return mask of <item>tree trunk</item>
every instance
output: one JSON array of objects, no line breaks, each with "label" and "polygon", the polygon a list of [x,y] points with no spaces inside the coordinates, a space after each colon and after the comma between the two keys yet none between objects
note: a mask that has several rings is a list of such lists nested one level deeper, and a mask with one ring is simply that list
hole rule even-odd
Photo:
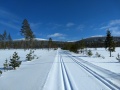
[{"label": "tree trunk", "polygon": [[110,51],[110,58],[111,56],[111,49]]}]

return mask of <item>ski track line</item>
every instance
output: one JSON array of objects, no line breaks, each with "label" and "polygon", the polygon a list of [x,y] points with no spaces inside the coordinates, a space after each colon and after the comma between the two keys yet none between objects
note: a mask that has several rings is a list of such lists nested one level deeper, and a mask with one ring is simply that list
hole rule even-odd
[{"label": "ski track line", "polygon": [[62,57],[59,53],[60,57],[60,60],[62,72],[63,75],[64,87],[65,90],[75,90],[72,85],[71,80],[70,82],[70,78],[65,65],[63,61]]},{"label": "ski track line", "polygon": [[[98,80],[101,81],[103,84],[105,84],[107,87],[109,87],[111,90],[120,90],[120,87],[112,83],[111,81],[108,80],[99,74],[92,70],[92,69],[90,69],[90,68],[79,62],[80,60],[78,58],[72,56],[72,55],[66,52],[63,53],[66,54],[68,57],[71,58],[75,63],[77,63],[78,65],[94,76],[95,78],[97,78]],[[78,60],[79,60],[79,61]],[[74,89],[73,89],[74,90]]]},{"label": "ski track line", "polygon": [[[55,59],[52,67],[49,73],[45,83],[43,87],[43,90],[77,90],[74,86],[74,84],[72,82],[66,66],[63,60],[62,55],[59,53],[59,49],[56,56],[56,59]],[[59,63],[56,63],[57,62]]]}]

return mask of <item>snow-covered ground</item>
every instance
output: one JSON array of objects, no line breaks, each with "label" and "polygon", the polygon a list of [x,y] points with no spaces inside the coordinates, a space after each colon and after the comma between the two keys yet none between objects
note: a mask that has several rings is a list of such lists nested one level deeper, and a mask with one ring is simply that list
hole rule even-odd
[{"label": "snow-covered ground", "polygon": [[[103,48],[99,48],[96,50],[91,48],[93,55],[94,56],[90,57],[89,57],[84,54],[77,54],[64,50],[59,49],[57,50],[50,50],[50,51],[43,49],[45,50],[35,50],[35,54],[40,58],[36,59],[30,62],[29,61],[25,61],[26,54],[29,53],[29,50],[25,51],[21,49],[20,50],[0,50],[0,69],[2,69],[4,63],[7,57],[8,60],[12,55],[14,51],[18,52],[18,55],[21,57],[20,60],[23,61],[20,67],[15,70],[11,70],[4,72],[3,70],[3,74],[0,77],[0,90],[120,90],[120,64],[116,59],[118,52],[119,54],[120,48],[116,48],[116,52],[113,52],[112,55],[114,57],[109,57],[109,52],[107,51]],[[95,55],[97,51],[100,55],[105,57],[104,59],[100,57],[99,58],[95,56]]]},{"label": "snow-covered ground", "polygon": [[8,59],[13,53],[14,51],[18,52],[18,54],[21,58],[19,59],[23,61],[19,69],[18,67],[17,70],[11,70],[4,72],[3,73],[1,77],[0,78],[0,90],[42,90],[44,84],[46,80],[46,79],[51,67],[54,60],[55,54],[56,56],[56,51],[52,50],[48,51],[49,50],[35,50],[35,54],[40,58],[38,59],[36,59],[32,61],[25,61],[26,54],[29,53],[29,50],[26,51],[22,50],[0,50],[1,53],[0,54],[1,58],[0,56],[0,68],[4,67],[3,66],[3,63],[6,58]]}]

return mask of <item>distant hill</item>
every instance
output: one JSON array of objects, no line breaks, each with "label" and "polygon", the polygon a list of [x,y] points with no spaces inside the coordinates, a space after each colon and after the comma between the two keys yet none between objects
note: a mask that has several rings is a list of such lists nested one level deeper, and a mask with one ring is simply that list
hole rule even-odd
[{"label": "distant hill", "polygon": [[[84,42],[87,48],[88,47],[104,47],[104,42],[106,38],[106,36],[98,35],[97,36],[93,36],[82,39]],[[120,36],[113,36],[113,40],[115,41],[117,47],[120,47]],[[80,40],[75,43],[80,43],[82,41]]]},{"label": "distant hill", "polygon": [[[105,41],[106,36],[99,35],[101,36],[93,36],[83,39],[84,41],[89,42],[101,42]],[[113,36],[113,40],[116,42],[120,41],[120,36]]]}]

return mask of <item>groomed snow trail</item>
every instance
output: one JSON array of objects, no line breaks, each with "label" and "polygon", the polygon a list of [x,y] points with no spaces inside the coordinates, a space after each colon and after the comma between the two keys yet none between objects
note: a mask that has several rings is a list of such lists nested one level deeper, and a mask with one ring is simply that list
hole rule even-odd
[{"label": "groomed snow trail", "polygon": [[119,90],[120,88],[120,87],[114,84],[113,83],[102,76],[103,74],[101,75],[95,71],[89,68],[89,67],[83,64],[85,63],[79,61],[81,60],[71,55],[66,51],[64,51],[60,49],[59,48],[54,62],[47,79],[45,84],[43,90]]},{"label": "groomed snow trail", "polygon": [[97,79],[107,86],[109,89],[114,90],[120,90],[120,83],[119,85],[120,81],[120,75],[109,71],[107,70],[92,64],[79,58],[74,56],[71,54],[67,52],[63,52],[67,55],[69,56],[67,57],[69,57],[76,63],[81,67],[91,74]]}]

